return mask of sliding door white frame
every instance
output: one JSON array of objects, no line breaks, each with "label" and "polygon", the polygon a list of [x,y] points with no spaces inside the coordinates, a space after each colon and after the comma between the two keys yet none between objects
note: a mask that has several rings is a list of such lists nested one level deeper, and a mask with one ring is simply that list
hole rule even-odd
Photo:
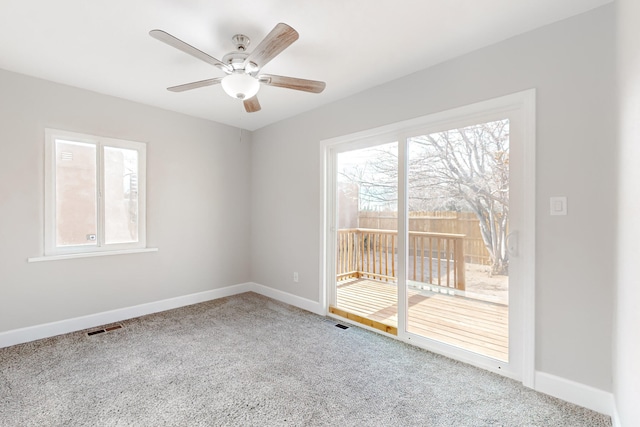
[{"label": "sliding door white frame", "polygon": [[[386,126],[322,141],[320,145],[321,165],[321,204],[322,208],[320,234],[320,292],[323,309],[328,314],[328,305],[335,301],[336,219],[335,192],[335,162],[337,153],[398,140],[399,157],[398,210],[398,247],[405,249],[399,251],[398,289],[398,339],[497,373],[520,380],[525,386],[533,387],[535,370],[535,102],[534,89]],[[446,129],[450,126],[466,122],[470,124],[501,115],[509,118],[511,122],[512,138],[519,139],[510,151],[510,175],[515,197],[509,209],[515,209],[517,221],[510,224],[511,229],[518,232],[518,247],[513,262],[519,282],[510,302],[510,317],[516,316],[510,324],[510,363],[506,364],[450,345],[427,339],[407,332],[406,284],[407,215],[407,140],[415,135]]]}]

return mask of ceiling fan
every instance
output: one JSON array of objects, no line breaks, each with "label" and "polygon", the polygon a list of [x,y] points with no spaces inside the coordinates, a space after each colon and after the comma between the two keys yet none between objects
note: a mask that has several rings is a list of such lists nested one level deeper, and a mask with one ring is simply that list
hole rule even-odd
[{"label": "ceiling fan", "polygon": [[149,31],[150,36],[212,65],[226,73],[225,77],[218,77],[170,87],[166,89],[173,92],[179,92],[217,84],[221,84],[225,92],[231,97],[243,100],[245,109],[248,113],[259,111],[261,107],[256,95],[262,84],[314,93],[321,93],[326,86],[325,82],[260,73],[261,69],[276,56],[298,39],[299,33],[287,24],[279,23],[273,29],[252,52],[247,54],[246,50],[250,43],[250,39],[242,34],[237,34],[231,39],[238,50],[226,54],[221,61],[194,47],[164,31],[157,29]]}]

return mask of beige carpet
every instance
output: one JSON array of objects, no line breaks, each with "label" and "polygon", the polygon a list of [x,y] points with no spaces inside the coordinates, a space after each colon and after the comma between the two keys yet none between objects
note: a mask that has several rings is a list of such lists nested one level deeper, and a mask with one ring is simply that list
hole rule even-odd
[{"label": "beige carpet", "polygon": [[511,380],[355,327],[344,330],[334,326],[336,322],[251,293],[240,295],[122,322],[123,328],[91,336],[85,331],[20,345],[0,350],[0,426],[423,426],[611,426],[610,418],[530,390]]}]

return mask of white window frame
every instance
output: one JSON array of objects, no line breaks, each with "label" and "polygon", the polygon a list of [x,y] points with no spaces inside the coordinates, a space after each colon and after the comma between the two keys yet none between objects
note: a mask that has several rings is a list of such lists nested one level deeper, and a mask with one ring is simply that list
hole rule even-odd
[{"label": "white window frame", "polygon": [[[35,261],[58,258],[79,257],[105,254],[115,254],[146,251],[146,144],[144,143],[97,136],[55,129],[46,128],[45,133],[45,165],[44,174],[45,180],[44,243],[44,257],[30,260]],[[96,246],[87,246],[82,245],[58,247],[56,241],[56,143],[57,139],[95,145],[96,149],[96,175],[97,231]],[[138,241],[129,243],[105,244],[105,207],[101,196],[104,192],[104,147],[124,148],[137,151],[138,155]]]}]

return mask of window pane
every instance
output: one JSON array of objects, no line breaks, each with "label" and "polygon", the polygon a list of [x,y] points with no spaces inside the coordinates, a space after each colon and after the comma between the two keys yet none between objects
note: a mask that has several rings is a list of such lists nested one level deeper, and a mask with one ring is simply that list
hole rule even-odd
[{"label": "window pane", "polygon": [[56,192],[55,196],[56,204],[56,246],[97,245],[96,166],[96,145],[60,140],[56,140],[55,145],[56,151],[55,174]]},{"label": "window pane", "polygon": [[104,147],[104,196],[105,218],[105,240],[106,244],[138,242],[138,152],[135,150],[111,147]]}]

